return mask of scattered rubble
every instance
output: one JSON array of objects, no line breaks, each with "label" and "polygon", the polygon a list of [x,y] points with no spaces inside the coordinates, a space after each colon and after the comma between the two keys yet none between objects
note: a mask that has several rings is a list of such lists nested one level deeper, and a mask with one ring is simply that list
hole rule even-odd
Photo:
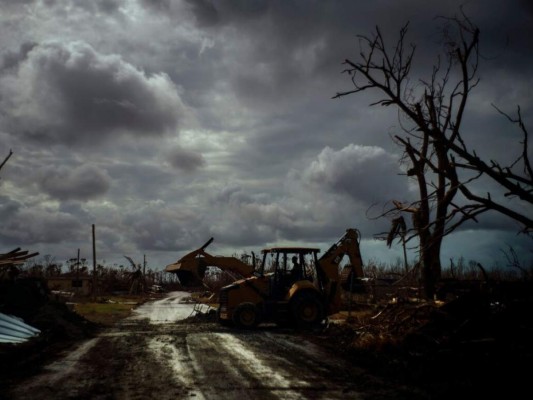
[{"label": "scattered rubble", "polygon": [[29,337],[25,341],[16,343],[0,343],[0,387],[5,382],[24,371],[24,374],[29,374],[40,367],[43,361],[47,360],[78,341],[94,336],[100,327],[88,321],[71,310],[64,302],[56,300],[49,292],[44,281],[34,278],[25,278],[12,281],[0,281],[0,312],[23,320],[25,324],[40,333]]},{"label": "scattered rubble", "polygon": [[475,396],[500,394],[507,395],[527,388],[529,366],[533,360],[533,285],[518,282],[502,290],[487,292],[467,292],[448,302],[403,302],[369,306],[365,304],[357,315],[362,315],[342,324],[330,324],[316,340],[343,355],[359,365],[396,382],[414,385],[434,394],[432,399],[452,399],[459,393]]}]

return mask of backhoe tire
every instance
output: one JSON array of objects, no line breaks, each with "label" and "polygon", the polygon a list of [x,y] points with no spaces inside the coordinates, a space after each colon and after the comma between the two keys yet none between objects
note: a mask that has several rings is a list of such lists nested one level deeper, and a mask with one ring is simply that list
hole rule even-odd
[{"label": "backhoe tire", "polygon": [[297,328],[304,329],[311,329],[320,325],[324,318],[324,307],[317,295],[310,293],[303,293],[296,296],[291,302],[291,311]]},{"label": "backhoe tire", "polygon": [[260,310],[252,303],[241,303],[235,310],[233,314],[233,321],[236,327],[243,329],[252,329],[256,327],[260,323],[260,319],[261,315]]}]

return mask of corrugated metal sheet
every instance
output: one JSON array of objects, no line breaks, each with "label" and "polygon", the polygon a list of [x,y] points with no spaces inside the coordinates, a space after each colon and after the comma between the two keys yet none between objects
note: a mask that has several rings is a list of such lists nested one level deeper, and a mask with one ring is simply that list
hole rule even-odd
[{"label": "corrugated metal sheet", "polygon": [[8,315],[6,314],[0,313],[0,343],[21,343],[26,341],[32,337],[36,336],[40,334],[40,330],[33,327],[27,324],[21,319],[17,317]]}]

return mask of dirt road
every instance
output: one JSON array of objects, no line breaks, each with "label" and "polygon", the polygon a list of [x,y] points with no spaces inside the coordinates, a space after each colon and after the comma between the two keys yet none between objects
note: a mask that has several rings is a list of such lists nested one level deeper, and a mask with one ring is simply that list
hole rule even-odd
[{"label": "dirt road", "polygon": [[415,398],[412,394],[404,396],[397,388],[391,387],[325,350],[314,341],[308,341],[305,334],[267,326],[254,331],[241,331],[224,327],[205,319],[187,319],[191,314],[193,305],[185,302],[186,293],[173,292],[163,299],[145,304],[138,309],[134,315],[66,354],[60,359],[46,366],[39,375],[28,378],[8,393],[8,399],[160,399],[332,399],[386,399]]}]

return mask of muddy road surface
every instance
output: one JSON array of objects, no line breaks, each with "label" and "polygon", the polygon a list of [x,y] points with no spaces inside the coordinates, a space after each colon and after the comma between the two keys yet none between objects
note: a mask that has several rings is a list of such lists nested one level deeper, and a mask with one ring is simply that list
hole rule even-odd
[{"label": "muddy road surface", "polygon": [[37,375],[26,378],[7,393],[8,399],[55,399],[239,399],[384,399],[417,398],[383,382],[320,346],[319,334],[297,332],[272,326],[265,326],[253,331],[242,331],[224,327],[206,318],[194,318],[193,305],[186,302],[186,293],[172,292],[162,299],[147,303],[138,308],[132,317],[126,319],[92,339],[82,343],[42,369]]}]

